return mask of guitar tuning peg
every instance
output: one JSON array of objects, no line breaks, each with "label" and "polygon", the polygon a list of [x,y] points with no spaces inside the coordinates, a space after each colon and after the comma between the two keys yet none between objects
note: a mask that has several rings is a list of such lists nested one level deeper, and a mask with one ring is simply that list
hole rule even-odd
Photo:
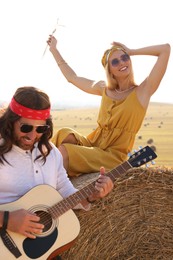
[{"label": "guitar tuning peg", "polygon": [[156,164],[155,161],[151,161],[151,164],[154,165]]},{"label": "guitar tuning peg", "polygon": [[155,165],[155,161],[150,161],[150,164],[146,163],[148,164],[145,164],[146,168],[149,168],[151,164],[152,165]]},{"label": "guitar tuning peg", "polygon": [[138,150],[142,149],[142,146],[137,147],[140,149]]},{"label": "guitar tuning peg", "polygon": [[128,156],[129,158],[132,154],[130,151],[128,154]]}]

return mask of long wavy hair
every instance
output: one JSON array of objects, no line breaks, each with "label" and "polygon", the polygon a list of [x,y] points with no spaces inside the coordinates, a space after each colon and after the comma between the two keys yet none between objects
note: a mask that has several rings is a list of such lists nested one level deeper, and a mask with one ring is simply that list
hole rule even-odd
[{"label": "long wavy hair", "polygon": [[[110,72],[109,66],[110,65],[106,64],[105,68],[107,83],[107,87],[112,90],[118,89],[118,82],[115,76]],[[131,67],[131,71],[127,78],[127,85],[130,86],[139,86],[135,83],[134,79],[134,75],[133,70]]]},{"label": "long wavy hair", "polygon": [[[13,112],[12,111],[9,106],[7,108],[2,114],[0,118],[0,163],[4,163],[5,160],[7,162],[4,156],[6,152],[7,154],[12,148],[13,143],[14,145],[14,137],[13,133],[14,129],[14,123],[20,119],[21,117]],[[50,101],[48,95],[42,91],[34,87],[21,87],[17,89],[13,97],[14,97],[17,102],[26,107],[29,108],[36,110],[42,110],[50,108]],[[53,132],[53,125],[52,118],[51,116],[46,120],[46,124],[50,126],[47,132],[43,134],[42,135],[38,143],[38,148],[41,154],[41,155],[36,158],[35,160],[36,160],[41,157],[45,164],[46,158],[46,157],[50,152],[52,148],[51,143],[50,145],[49,141],[52,136]]]}]

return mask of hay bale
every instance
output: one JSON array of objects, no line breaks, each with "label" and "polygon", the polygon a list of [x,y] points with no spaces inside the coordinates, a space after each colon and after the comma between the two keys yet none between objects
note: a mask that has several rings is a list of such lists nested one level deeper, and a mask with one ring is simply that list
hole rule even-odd
[{"label": "hay bale", "polygon": [[[151,168],[147,169],[141,168],[129,170],[126,175],[121,178],[117,179],[116,183],[117,187],[105,198],[93,204],[91,211],[87,212],[81,211],[75,211],[80,221],[81,227],[80,233],[76,242],[70,249],[62,254],[62,258],[68,260],[98,260],[96,259],[107,260],[147,259],[151,260],[155,259],[166,260],[173,259],[173,170],[164,168]],[[78,181],[76,186],[81,185]],[[92,178],[97,177],[93,174]]]}]

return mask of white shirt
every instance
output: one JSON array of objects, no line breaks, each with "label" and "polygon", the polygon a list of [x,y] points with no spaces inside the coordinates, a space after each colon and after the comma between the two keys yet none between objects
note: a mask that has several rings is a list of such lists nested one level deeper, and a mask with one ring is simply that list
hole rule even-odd
[{"label": "white shirt", "polygon": [[69,179],[67,175],[66,171],[63,166],[63,161],[62,156],[58,149],[52,144],[51,144],[53,148],[50,153],[46,158],[45,164],[41,159],[34,161],[35,159],[40,153],[36,143],[32,152],[24,150],[14,145],[10,151],[4,155],[5,159],[9,162],[4,162],[4,164],[0,164],[0,204],[6,203],[14,201],[18,199],[35,186],[42,184],[47,184],[53,186],[59,193],[64,198],[68,196],[77,191]]}]

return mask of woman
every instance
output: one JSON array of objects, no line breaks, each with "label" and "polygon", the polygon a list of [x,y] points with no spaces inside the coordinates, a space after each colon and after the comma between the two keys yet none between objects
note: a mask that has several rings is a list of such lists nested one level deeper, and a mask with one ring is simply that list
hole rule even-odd
[{"label": "woman", "polygon": [[[75,176],[84,173],[99,172],[100,165],[104,164],[106,170],[110,170],[127,159],[127,156],[133,147],[135,137],[141,126],[151,97],[158,88],[167,68],[170,52],[170,44],[165,44],[152,46],[136,49],[131,49],[118,42],[113,42],[112,47],[104,52],[102,59],[102,64],[105,69],[107,78],[107,82],[101,81],[97,82],[78,76],[65,61],[56,47],[57,41],[55,37],[50,35],[47,42],[51,52],[62,73],[66,80],[87,93],[102,96],[101,104],[97,122],[98,124],[97,128],[86,137],[81,135],[73,129],[67,128],[60,129],[53,137],[53,142],[59,149],[62,154],[64,162],[64,166],[68,172],[69,176]],[[134,82],[132,63],[130,57],[134,55],[147,55],[156,56],[156,61],[149,75],[138,85]]]}]

